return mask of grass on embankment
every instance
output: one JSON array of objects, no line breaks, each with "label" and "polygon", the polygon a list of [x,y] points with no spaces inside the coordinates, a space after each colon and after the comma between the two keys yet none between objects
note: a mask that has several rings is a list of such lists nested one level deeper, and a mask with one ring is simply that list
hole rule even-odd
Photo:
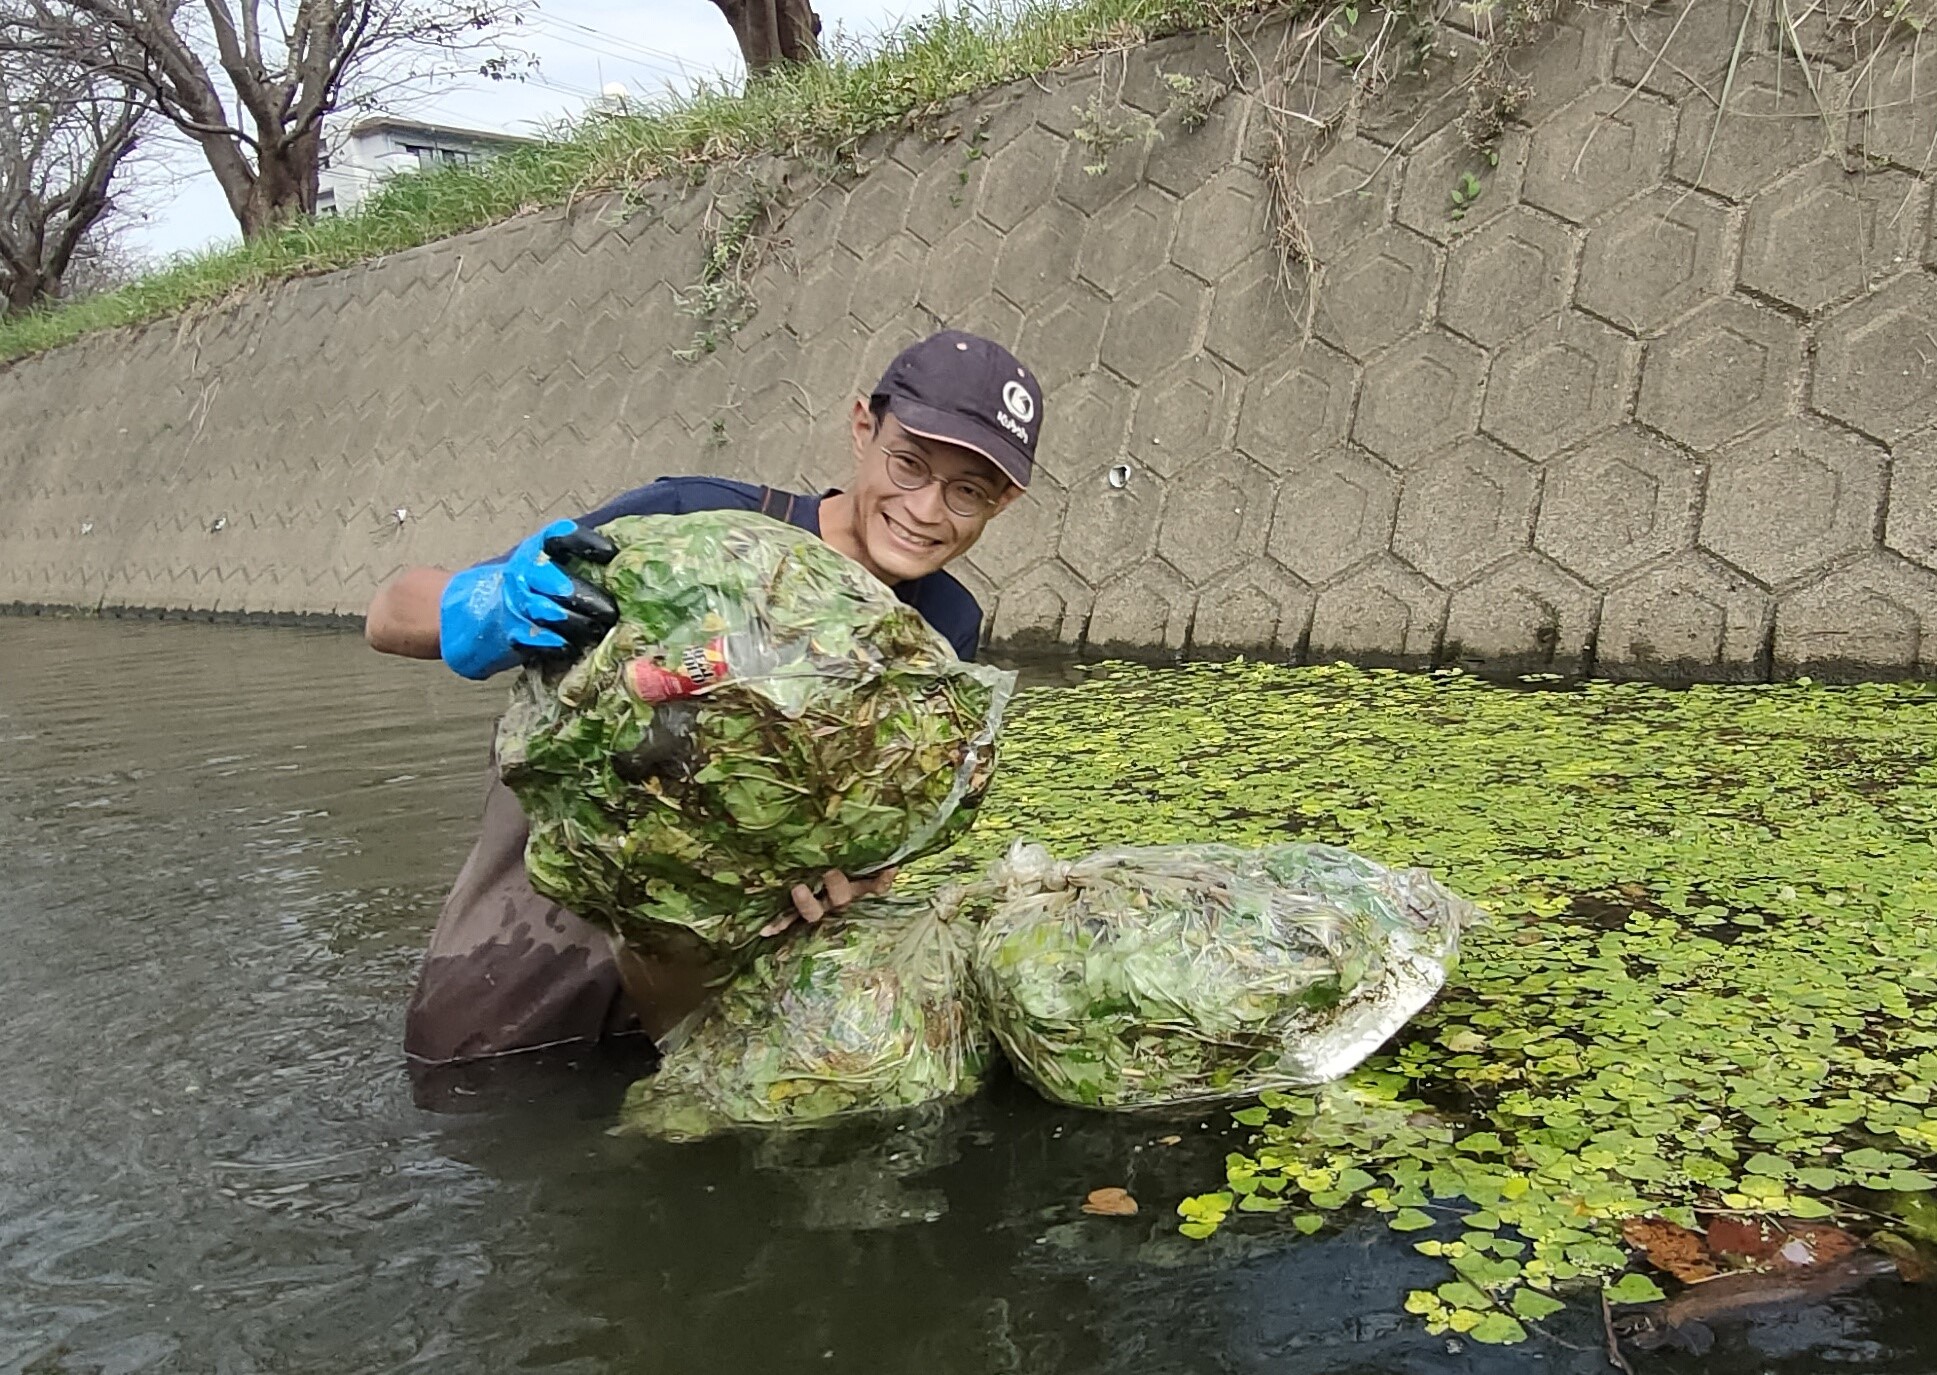
[{"label": "grass on embankment", "polygon": [[990,5],[958,0],[951,8],[886,33],[865,49],[832,52],[826,62],[769,76],[742,95],[708,88],[648,105],[638,115],[587,119],[554,142],[523,148],[482,166],[399,177],[350,215],[302,222],[252,242],[183,258],[119,290],[0,322],[0,361],[54,348],[93,331],[165,318],[281,279],[333,270],[491,224],[528,210],[565,204],[578,195],[641,185],[671,172],[730,162],[760,153],[794,155],[837,153],[873,133],[955,97],[1168,33],[1210,25],[1243,12],[1299,5],[1303,0],[1008,0]]}]

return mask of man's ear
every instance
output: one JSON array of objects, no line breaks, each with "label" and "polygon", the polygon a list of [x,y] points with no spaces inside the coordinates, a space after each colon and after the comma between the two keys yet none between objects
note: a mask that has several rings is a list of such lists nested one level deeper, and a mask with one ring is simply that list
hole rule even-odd
[{"label": "man's ear", "polygon": [[877,422],[866,398],[856,396],[852,403],[850,417],[851,444],[854,458],[857,464],[862,461],[867,447],[875,436]]},{"label": "man's ear", "polygon": [[1024,489],[1011,481],[997,499],[989,518],[993,519],[994,515],[999,514],[1024,495]]}]

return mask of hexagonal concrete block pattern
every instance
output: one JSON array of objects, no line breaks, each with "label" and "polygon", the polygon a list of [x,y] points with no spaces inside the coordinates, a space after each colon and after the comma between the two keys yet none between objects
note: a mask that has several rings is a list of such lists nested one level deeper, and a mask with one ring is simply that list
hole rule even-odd
[{"label": "hexagonal concrete block pattern", "polygon": [[1095,366],[1109,312],[1109,303],[1084,284],[1076,284],[1035,305],[1025,318],[1015,352],[1030,363],[1043,387],[1052,390]]},{"label": "hexagonal concrete block pattern", "polygon": [[1797,419],[1740,440],[1719,452],[1712,463],[1700,532],[1702,545],[1766,584],[1784,585],[1872,544],[1883,494],[1884,453],[1874,445],[1812,419]]},{"label": "hexagonal concrete block pattern", "polygon": [[1428,661],[1436,653],[1446,614],[1447,594],[1389,558],[1374,562],[1320,592],[1314,608],[1307,659],[1316,662],[1341,656],[1364,662],[1397,662],[1411,665]]},{"label": "hexagonal concrete block pattern", "polygon": [[850,301],[850,313],[872,331],[884,331],[892,321],[915,305],[929,251],[910,235],[902,235],[876,250],[864,263]]},{"label": "hexagonal concrete block pattern", "polygon": [[1626,428],[1592,439],[1583,449],[1553,464],[1546,476],[1535,531],[1535,546],[1572,571],[1600,586],[1676,550],[1693,545],[1700,491],[1699,474],[1694,464],[1682,452],[1644,432]]},{"label": "hexagonal concrete block pattern", "polygon": [[1164,523],[1158,538],[1158,553],[1194,585],[1205,586],[1237,566],[1256,559],[1262,551],[1271,519],[1275,479],[1242,455],[1226,452],[1192,463],[1187,481],[1178,483],[1169,494]]},{"label": "hexagonal concrete block pattern", "polygon": [[971,552],[976,566],[1000,586],[1007,586],[1028,569],[1052,556],[1068,502],[1063,488],[1040,473],[1033,477],[1028,492],[988,523]]},{"label": "hexagonal concrete block pattern", "polygon": [[1407,340],[1367,368],[1353,433],[1354,440],[1395,466],[1404,468],[1476,431],[1480,408],[1480,385],[1486,366],[1485,354],[1476,346],[1436,329]]},{"label": "hexagonal concrete block pattern", "polygon": [[1509,554],[1529,545],[1536,492],[1536,474],[1525,462],[1477,436],[1426,461],[1407,475],[1400,494],[1391,550],[1440,586],[1453,587]]},{"label": "hexagonal concrete block pattern", "polygon": [[1118,576],[1144,560],[1153,547],[1162,505],[1162,480],[1147,474],[1133,476],[1128,485],[1120,489],[1110,487],[1102,471],[1083,476],[1073,485],[1057,552],[1070,568],[1094,587]]},{"label": "hexagonal concrete block pattern", "polygon": [[1741,269],[1742,284],[1800,309],[1815,312],[1859,294],[1915,261],[1922,238],[1924,189],[1912,178],[1897,172],[1846,173],[1836,162],[1820,161],[1758,193],[1751,203]]},{"label": "hexagonal concrete block pattern", "polygon": [[1268,213],[1269,193],[1261,178],[1247,168],[1235,167],[1223,171],[1183,199],[1171,260],[1207,283],[1214,284],[1228,274],[1269,235]]},{"label": "hexagonal concrete block pattern", "polygon": [[1037,450],[1037,468],[1063,481],[1118,461],[1129,428],[1134,394],[1128,385],[1103,369],[1093,369],[1047,394],[1043,410],[1047,431]]},{"label": "hexagonal concrete block pattern", "polygon": [[[1458,125],[1450,125],[1427,138],[1407,159],[1396,215],[1399,222],[1443,244],[1475,230],[1511,207],[1527,147],[1527,135],[1520,129],[1508,126],[1496,143],[1497,163],[1490,164],[1486,155],[1473,148]],[[1452,192],[1470,176],[1480,191],[1476,199],[1456,204]]]},{"label": "hexagonal concrete block pattern", "polygon": [[1101,349],[1101,361],[1134,384],[1148,383],[1182,352],[1192,348],[1209,302],[1209,288],[1174,265],[1166,264],[1147,276],[1113,305]]},{"label": "hexagonal concrete block pattern", "polygon": [[1122,294],[1165,259],[1178,215],[1178,204],[1164,193],[1153,188],[1145,188],[1114,203],[1090,219],[1084,231],[1078,268],[1083,278],[1113,298]]},{"label": "hexagonal concrete block pattern", "polygon": [[984,159],[967,157],[970,148],[960,143],[949,143],[940,148],[917,177],[906,208],[905,227],[928,244],[937,245],[949,234],[972,217],[982,174],[988,165]]},{"label": "hexagonal concrete block pattern", "polygon": [[1240,651],[1294,653],[1304,638],[1316,598],[1310,586],[1268,561],[1253,561],[1219,583],[1200,592],[1191,637],[1192,648],[1207,653]]},{"label": "hexagonal concrete block pattern", "polygon": [[1298,349],[1310,282],[1301,272],[1292,290],[1281,280],[1281,265],[1275,249],[1267,248],[1256,251],[1215,286],[1205,346],[1243,371],[1257,372]]},{"label": "hexagonal concrete block pattern", "polygon": [[1084,643],[1096,650],[1181,650],[1185,643],[1196,598],[1190,587],[1177,573],[1154,560],[1141,565],[1125,577],[1097,591]]},{"label": "hexagonal concrete block pattern", "polygon": [[1128,445],[1132,467],[1144,467],[1164,476],[1182,473],[1225,446],[1241,379],[1209,356],[1196,353],[1169,365],[1136,392]]},{"label": "hexagonal concrete block pattern", "polygon": [[[1244,120],[1240,103],[1227,100],[1211,113],[1208,119],[1196,129],[1187,129],[1167,118],[1160,122],[1160,137],[1149,146],[1145,175],[1148,180],[1180,197],[1189,196],[1221,169],[1239,162]],[[1164,99],[1167,108],[1174,102],[1175,95],[1166,89]]]},{"label": "hexagonal concrete block pattern", "polygon": [[1868,107],[1863,119],[1861,144],[1868,154],[1890,158],[1899,168],[1927,175],[1932,147],[1937,146],[1937,106],[1929,97],[1937,88],[1937,49],[1926,43],[1879,54],[1879,60],[1866,73],[1862,103]]},{"label": "hexagonal concrete block pattern", "polygon": [[1423,326],[1431,309],[1439,274],[1438,256],[1432,247],[1408,231],[1395,227],[1377,231],[1325,270],[1319,291],[1316,326],[1318,335],[1361,361]]},{"label": "hexagonal concrete block pattern", "polygon": [[1537,322],[1557,313],[1565,304],[1572,274],[1574,234],[1547,217],[1521,206],[1454,245],[1449,253],[1440,311],[1441,322],[1488,347],[1501,347]]},{"label": "hexagonal concrete block pattern", "polygon": [[1793,323],[1773,312],[1733,299],[1712,302],[1648,347],[1637,413],[1644,422],[1697,449],[1711,449],[1784,410],[1802,372],[1804,343],[1801,332]]},{"label": "hexagonal concrete block pattern", "polygon": [[1003,243],[997,230],[980,220],[969,220],[947,234],[925,260],[918,301],[943,320],[952,322],[973,302],[986,295],[994,287],[996,259]]},{"label": "hexagonal concrete block pattern", "polygon": [[1731,84],[1728,108],[1718,123],[1716,107],[1706,100],[1689,100],[1682,105],[1674,150],[1673,171],[1678,180],[1740,201],[1825,152],[1824,118],[1808,85],[1780,58],[1765,55],[1748,58],[1740,66]]},{"label": "hexagonal concrete block pattern", "polygon": [[1575,298],[1582,307],[1627,329],[1643,333],[1658,330],[1706,299],[1728,292],[1730,226],[1727,211],[1707,200],[1673,188],[1659,188],[1622,214],[1595,225],[1588,233]]},{"label": "hexagonal concrete block pattern", "polygon": [[1085,223],[1081,214],[1053,200],[1032,210],[1015,229],[1004,237],[996,263],[995,290],[1024,310],[1074,279]]},{"label": "hexagonal concrete block pattern", "polygon": [[1485,430],[1535,461],[1547,459],[1598,431],[1618,424],[1622,420],[1640,354],[1639,346],[1616,330],[1579,314],[1569,314],[1554,326],[1540,325],[1523,340],[1495,356],[1486,394],[1483,422]]},{"label": "hexagonal concrete block pattern", "polygon": [[1069,569],[1054,561],[1035,567],[1012,582],[1005,583],[991,623],[990,642],[1020,647],[1070,646],[1078,642],[1087,623],[1094,598],[1093,590]]},{"label": "hexagonal concrete block pattern", "polygon": [[1926,425],[1937,411],[1937,349],[1931,342],[1932,321],[1937,319],[1937,280],[1922,274],[1908,274],[1887,284],[1877,294],[1840,309],[1826,323],[1820,336],[1813,399],[1818,408],[1885,442],[1892,442]]},{"label": "hexagonal concrete block pattern", "polygon": [[1600,600],[1596,592],[1536,553],[1523,553],[1451,595],[1441,657],[1445,660],[1496,671],[1503,669],[1577,671],[1584,667],[1587,646]]},{"label": "hexagonal concrete block pattern", "polygon": [[1404,162],[1381,147],[1364,139],[1346,138],[1329,147],[1299,178],[1298,185],[1306,200],[1300,212],[1319,262],[1330,262],[1390,220]]},{"label": "hexagonal concrete block pattern", "polygon": [[1150,186],[1144,177],[1150,149],[1141,139],[1133,139],[1113,149],[1100,162],[1086,146],[1075,145],[1065,155],[1055,190],[1056,197],[1084,214],[1098,214],[1125,194]]},{"label": "hexagonal concrete block pattern", "polygon": [[1372,555],[1387,548],[1390,541],[1398,489],[1397,480],[1377,462],[1348,448],[1339,448],[1291,471],[1281,484],[1268,540],[1271,556],[1307,582],[1325,583]]},{"label": "hexagonal concrete block pattern", "polygon": [[902,230],[909,201],[915,187],[915,175],[899,164],[888,160],[872,170],[850,191],[837,240],[864,259],[881,245]]},{"label": "hexagonal concrete block pattern", "polygon": [[1247,379],[1239,414],[1237,444],[1244,452],[1274,471],[1281,473],[1342,440],[1351,421],[1357,373],[1352,362],[1322,345],[1311,344],[1290,353],[1283,367],[1254,373]]},{"label": "hexagonal concrete block pattern", "polygon": [[1741,30],[1743,12],[1740,4],[1696,4],[1692,6],[1655,5],[1624,10],[1620,16],[1625,40],[1614,43],[1614,73],[1618,82],[1678,100],[1702,92],[1719,91]]},{"label": "hexagonal concrete block pattern", "polygon": [[1892,453],[1888,518],[1885,538],[1888,546],[1920,565],[1937,570],[1937,429],[1896,446]]},{"label": "hexagonal concrete block pattern", "polygon": [[978,203],[979,214],[1000,230],[1014,230],[1029,212],[1041,202],[1045,188],[1055,183],[1066,146],[1062,138],[1034,125],[990,157],[983,176]]},{"label": "hexagonal concrete block pattern", "polygon": [[860,261],[844,250],[838,250],[818,260],[805,271],[788,317],[788,324],[800,339],[809,340],[822,335],[846,319],[860,266]]},{"label": "hexagonal concrete block pattern", "polygon": [[1560,109],[1603,82],[1611,48],[1626,43],[1618,22],[1612,14],[1586,9],[1567,14],[1563,22],[1551,26],[1513,55],[1514,76],[1531,91],[1514,112],[1518,121],[1536,127]]},{"label": "hexagonal concrete block pattern", "polygon": [[1780,675],[1807,672],[1829,676],[1868,677],[1880,672],[1928,669],[1937,664],[1937,575],[1876,550],[1855,564],[1836,571],[1780,600],[1775,615],[1773,666]]},{"label": "hexagonal concrete block pattern", "polygon": [[1667,170],[1675,133],[1674,110],[1657,100],[1608,87],[1593,91],[1565,107],[1534,132],[1529,148],[1522,195],[1527,202],[1579,224],[1587,224],[1612,207],[1658,184]]},{"label": "hexagonal concrete block pattern", "polygon": [[1666,565],[1641,573],[1609,591],[1603,601],[1597,638],[1596,672],[1608,677],[1677,680],[1756,679],[1770,620],[1771,600],[1747,578],[1698,554],[1688,554]]}]

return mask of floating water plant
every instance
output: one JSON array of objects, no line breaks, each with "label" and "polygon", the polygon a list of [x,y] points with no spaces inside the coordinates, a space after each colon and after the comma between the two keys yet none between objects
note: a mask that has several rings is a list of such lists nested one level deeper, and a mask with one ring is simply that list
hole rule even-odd
[{"label": "floating water plant", "polygon": [[1632,1265],[1622,1221],[1652,1215],[1692,1226],[1710,1209],[1747,1216],[1852,1220],[1883,1191],[1916,1197],[1937,1184],[1937,862],[1937,689],[1912,684],[1662,687],[1603,684],[1543,692],[1496,687],[1469,677],[1236,664],[1161,671],[1116,667],[1075,688],[1025,694],[979,827],[948,864],[984,858],[1019,835],[1067,852],[1120,843],[1329,841],[1394,866],[1424,865],[1490,910],[1492,920],[1464,936],[1461,963],[1438,1000],[1357,1074],[1317,1092],[1271,1094],[1234,1115],[1256,1133],[1215,1188],[1179,1204],[1181,1231],[1205,1237],[1251,1213],[1284,1213],[1244,1224],[1316,1231],[1366,1209],[1449,1265],[1447,1281],[1406,1301],[1434,1329],[1514,1342],[1578,1286],[1618,1304],[1658,1299],[1662,1288]]}]

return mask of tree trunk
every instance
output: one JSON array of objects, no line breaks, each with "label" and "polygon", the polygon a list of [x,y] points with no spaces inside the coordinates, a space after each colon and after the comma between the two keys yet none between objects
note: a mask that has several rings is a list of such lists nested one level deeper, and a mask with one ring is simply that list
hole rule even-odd
[{"label": "tree trunk", "polygon": [[822,25],[809,0],[713,0],[730,23],[750,77],[756,77],[785,62],[805,63],[819,60],[818,35]]},{"label": "tree trunk", "polygon": [[315,214],[320,176],[320,133],[313,128],[272,144],[265,144],[259,156],[257,173],[236,210],[245,240],[252,240],[301,216]]},{"label": "tree trunk", "polygon": [[6,286],[4,310],[0,310],[0,318],[8,318],[24,314],[42,302],[52,297],[54,287],[38,274],[9,275],[5,278]]}]

